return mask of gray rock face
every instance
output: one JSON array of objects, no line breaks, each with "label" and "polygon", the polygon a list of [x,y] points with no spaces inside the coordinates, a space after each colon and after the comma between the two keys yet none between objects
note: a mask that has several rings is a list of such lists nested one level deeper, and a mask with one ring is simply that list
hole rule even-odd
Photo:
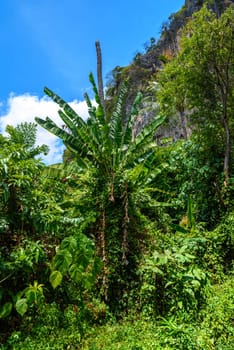
[{"label": "gray rock face", "polygon": [[[218,16],[224,11],[226,7],[230,5],[232,3],[234,3],[234,0],[212,0],[214,1],[210,1],[210,7],[216,12]],[[187,11],[188,14],[191,15],[202,7],[205,2],[205,0],[185,0],[185,4]]]},{"label": "gray rock face", "polygon": [[202,0],[186,0],[185,3],[185,5],[187,9],[188,14],[190,14],[190,15],[195,12],[199,10],[203,4],[205,2]]}]

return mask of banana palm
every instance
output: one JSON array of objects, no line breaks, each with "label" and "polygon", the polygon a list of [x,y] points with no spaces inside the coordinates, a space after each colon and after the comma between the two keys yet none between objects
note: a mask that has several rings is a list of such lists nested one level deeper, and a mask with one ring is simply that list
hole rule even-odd
[{"label": "banana palm", "polygon": [[108,221],[108,208],[115,206],[115,202],[122,214],[121,224],[122,236],[122,258],[124,263],[127,264],[128,227],[131,219],[129,211],[129,205],[134,202],[133,198],[138,189],[143,193],[143,189],[148,186],[152,178],[158,173],[158,169],[155,169],[151,166],[155,156],[155,150],[156,144],[152,141],[155,131],[164,121],[164,117],[158,116],[147,125],[136,135],[133,134],[135,120],[138,114],[138,108],[141,101],[141,93],[137,94],[130,113],[126,116],[122,116],[123,106],[128,90],[127,82],[123,84],[117,99],[116,104],[110,118],[106,119],[104,108],[101,102],[95,82],[92,73],[89,77],[93,89],[96,105],[92,104],[89,96],[85,93],[85,99],[88,107],[89,117],[85,122],[63,99],[47,88],[44,89],[45,93],[55,101],[60,107],[59,114],[67,128],[62,128],[58,126],[48,117],[44,120],[40,118],[36,117],[37,123],[60,138],[68,149],[73,153],[80,169],[85,171],[93,169],[98,188],[96,192],[99,198],[95,202],[98,208],[99,214],[99,222],[97,232],[94,234],[102,256],[103,264],[103,284],[105,297],[107,300],[107,291],[108,289],[107,278],[108,271],[107,264],[108,255],[106,251],[108,244],[106,241],[106,231],[110,224]]},{"label": "banana palm", "polygon": [[116,105],[109,121],[106,120],[103,107],[100,100],[95,82],[92,74],[90,74],[90,81],[92,84],[97,106],[93,106],[88,95],[85,93],[85,97],[89,113],[89,118],[85,121],[62,99],[46,87],[44,92],[55,101],[61,108],[58,112],[67,129],[58,127],[50,118],[43,119],[36,117],[36,121],[43,127],[60,138],[68,149],[75,153],[75,157],[82,167],[87,167],[92,165],[101,170],[102,174],[106,176],[112,176],[113,173],[134,167],[137,163],[143,163],[146,165],[152,153],[152,148],[153,144],[149,144],[149,141],[152,137],[155,131],[163,122],[164,118],[159,116],[153,120],[150,124],[143,128],[139,134],[135,137],[132,133],[135,117],[138,112],[138,107],[141,100],[141,94],[139,93],[136,98],[131,111],[125,123],[123,122],[122,109],[123,103],[127,93],[127,83],[124,83],[118,97]]}]

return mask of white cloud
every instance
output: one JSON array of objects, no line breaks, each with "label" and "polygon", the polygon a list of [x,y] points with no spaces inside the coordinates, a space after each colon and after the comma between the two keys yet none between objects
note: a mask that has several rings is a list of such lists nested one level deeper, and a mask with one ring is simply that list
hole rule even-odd
[{"label": "white cloud", "polygon": [[[9,125],[15,126],[22,122],[35,122],[35,116],[42,118],[49,117],[59,126],[63,125],[63,121],[59,117],[58,113],[59,106],[54,102],[46,97],[38,98],[40,97],[27,94],[16,96],[11,94],[7,102],[7,109],[4,115],[0,115],[0,129],[1,133],[4,133],[6,126]],[[50,150],[49,154],[42,159],[48,164],[56,163],[61,161],[64,147],[60,140],[55,136],[39,126],[37,127],[37,145],[45,144],[49,146]],[[87,106],[85,101],[76,101],[76,100],[69,103],[72,108],[84,119],[87,119],[88,115]]]}]

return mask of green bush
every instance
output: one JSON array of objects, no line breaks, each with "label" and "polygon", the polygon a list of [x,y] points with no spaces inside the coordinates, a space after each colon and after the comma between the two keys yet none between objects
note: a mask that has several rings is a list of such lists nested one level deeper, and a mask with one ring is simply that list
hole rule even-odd
[{"label": "green bush", "polygon": [[156,317],[170,313],[174,313],[178,310],[196,315],[206,298],[207,288],[209,281],[208,275],[201,265],[198,258],[198,249],[203,256],[204,247],[206,240],[193,237],[181,238],[179,235],[176,242],[168,239],[168,243],[164,238],[164,248],[155,250],[147,256],[146,255],[140,267],[139,272],[141,279],[141,283],[140,296],[143,313]]},{"label": "green bush", "polygon": [[[226,350],[233,349],[234,339],[234,297],[233,299],[234,291],[234,274],[229,275],[231,276],[227,276],[225,282],[222,284],[213,285],[210,295],[208,299],[206,308],[202,311],[201,316],[203,316],[203,321],[201,324],[201,331],[199,335],[201,344],[206,340],[207,333],[209,335],[210,343],[211,341],[215,349]],[[204,335],[206,330],[206,336]]]},{"label": "green bush", "polygon": [[[46,305],[45,303],[36,316],[31,315],[27,315],[22,321],[21,327],[18,331],[14,331],[8,339],[5,346],[1,350],[6,349],[23,350],[42,350],[46,349],[50,350],[73,349],[78,349],[81,339],[81,335],[83,331],[81,328],[81,322],[78,311],[73,305],[69,306],[63,311],[54,303]],[[82,326],[85,327],[85,322]]]}]

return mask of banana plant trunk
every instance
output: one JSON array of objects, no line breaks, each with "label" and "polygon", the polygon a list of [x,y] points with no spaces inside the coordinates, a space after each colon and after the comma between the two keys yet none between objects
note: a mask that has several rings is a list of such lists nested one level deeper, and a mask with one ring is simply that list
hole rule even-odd
[{"label": "banana plant trunk", "polygon": [[104,94],[103,84],[102,71],[102,56],[100,42],[98,41],[95,42],[96,47],[97,61],[97,69],[98,87],[98,91],[101,102],[103,108],[105,107]]}]

